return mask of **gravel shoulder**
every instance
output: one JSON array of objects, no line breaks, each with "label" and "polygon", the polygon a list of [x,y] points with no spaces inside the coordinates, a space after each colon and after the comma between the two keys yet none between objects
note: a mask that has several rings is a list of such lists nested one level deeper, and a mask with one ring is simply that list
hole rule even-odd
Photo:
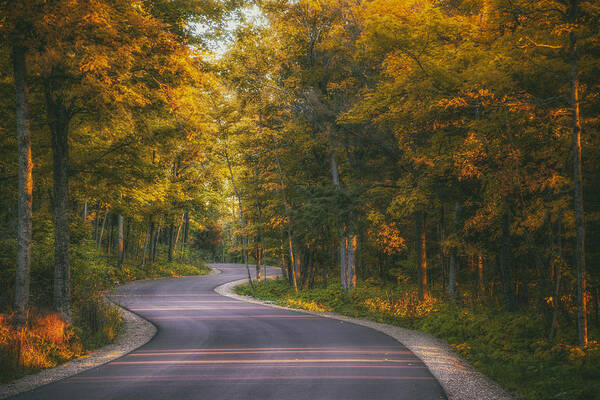
[{"label": "gravel shoulder", "polygon": [[440,383],[450,400],[513,400],[514,398],[497,384],[481,373],[477,371],[453,351],[447,342],[434,337],[430,334],[366,320],[353,318],[330,312],[318,312],[294,309],[273,304],[273,303],[239,295],[234,292],[236,286],[249,283],[246,278],[221,285],[214,289],[218,294],[239,300],[284,309],[340,320],[371,328],[386,334],[405,346],[424,362],[434,376]]}]

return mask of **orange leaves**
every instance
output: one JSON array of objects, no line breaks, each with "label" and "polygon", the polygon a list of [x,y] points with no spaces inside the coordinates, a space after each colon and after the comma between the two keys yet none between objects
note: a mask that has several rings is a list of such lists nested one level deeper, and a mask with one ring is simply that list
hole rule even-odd
[{"label": "orange leaves", "polygon": [[479,178],[483,173],[480,166],[481,162],[487,158],[482,142],[474,132],[470,132],[465,139],[461,148],[454,156],[454,162],[457,173],[458,180],[467,180]]},{"label": "orange leaves", "polygon": [[405,238],[402,235],[396,223],[389,223],[385,221],[383,215],[375,213],[371,213],[368,217],[371,222],[371,226],[369,229],[369,235],[377,244],[386,255],[400,254],[407,249]]},{"label": "orange leaves", "polygon": [[101,54],[96,54],[94,55],[89,55],[81,60],[79,67],[80,71],[84,73],[90,73],[99,72],[103,70],[107,69],[111,66],[107,57]]}]

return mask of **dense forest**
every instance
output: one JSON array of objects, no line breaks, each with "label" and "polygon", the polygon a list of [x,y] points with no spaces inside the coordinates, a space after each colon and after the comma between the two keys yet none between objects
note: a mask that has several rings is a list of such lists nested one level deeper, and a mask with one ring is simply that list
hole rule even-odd
[{"label": "dense forest", "polygon": [[[594,380],[599,371],[600,242],[600,198],[594,188],[600,178],[600,5],[590,0],[283,0],[200,2],[185,0],[4,1],[0,1],[0,152],[0,180],[5,188],[0,195],[0,305],[7,321],[18,327],[27,325],[30,312],[56,312],[65,323],[81,324],[90,277],[100,276],[94,287],[101,291],[113,283],[145,276],[153,268],[181,268],[200,260],[255,263],[259,281],[262,265],[282,265],[289,294],[299,294],[334,286],[345,296],[370,287],[375,294],[360,299],[365,308],[400,318],[411,307],[410,320],[438,312],[444,307],[494,315],[532,327],[518,332],[528,337],[525,359],[568,366],[577,379]],[[560,398],[593,398],[600,390],[580,387]],[[488,363],[507,361],[490,354]],[[534,388],[525,394],[545,399]]]}]

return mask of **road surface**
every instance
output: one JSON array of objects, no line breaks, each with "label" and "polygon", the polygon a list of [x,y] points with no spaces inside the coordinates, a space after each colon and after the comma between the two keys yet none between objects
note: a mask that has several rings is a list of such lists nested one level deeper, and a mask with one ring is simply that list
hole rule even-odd
[{"label": "road surface", "polygon": [[19,395],[14,399],[165,399],[182,400],[187,399],[230,400],[238,399],[317,400],[326,399],[339,400],[354,399],[437,400],[446,398],[441,387],[422,362],[395,340],[375,330],[341,321],[239,301],[219,295],[212,290],[217,286],[247,276],[244,266],[232,264],[216,264],[221,274],[137,282],[117,288],[113,300],[157,325],[158,333],[150,342],[124,357],[74,376]]}]

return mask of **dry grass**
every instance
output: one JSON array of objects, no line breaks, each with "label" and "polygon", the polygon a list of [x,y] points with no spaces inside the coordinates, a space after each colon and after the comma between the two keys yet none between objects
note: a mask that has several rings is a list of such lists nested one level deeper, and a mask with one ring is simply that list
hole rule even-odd
[{"label": "dry grass", "polygon": [[78,356],[84,352],[83,346],[76,333],[74,328],[63,321],[58,314],[50,313],[32,312],[26,325],[18,328],[12,324],[12,315],[0,314],[0,371],[0,380],[5,381],[21,374],[55,366],[60,363]]}]

